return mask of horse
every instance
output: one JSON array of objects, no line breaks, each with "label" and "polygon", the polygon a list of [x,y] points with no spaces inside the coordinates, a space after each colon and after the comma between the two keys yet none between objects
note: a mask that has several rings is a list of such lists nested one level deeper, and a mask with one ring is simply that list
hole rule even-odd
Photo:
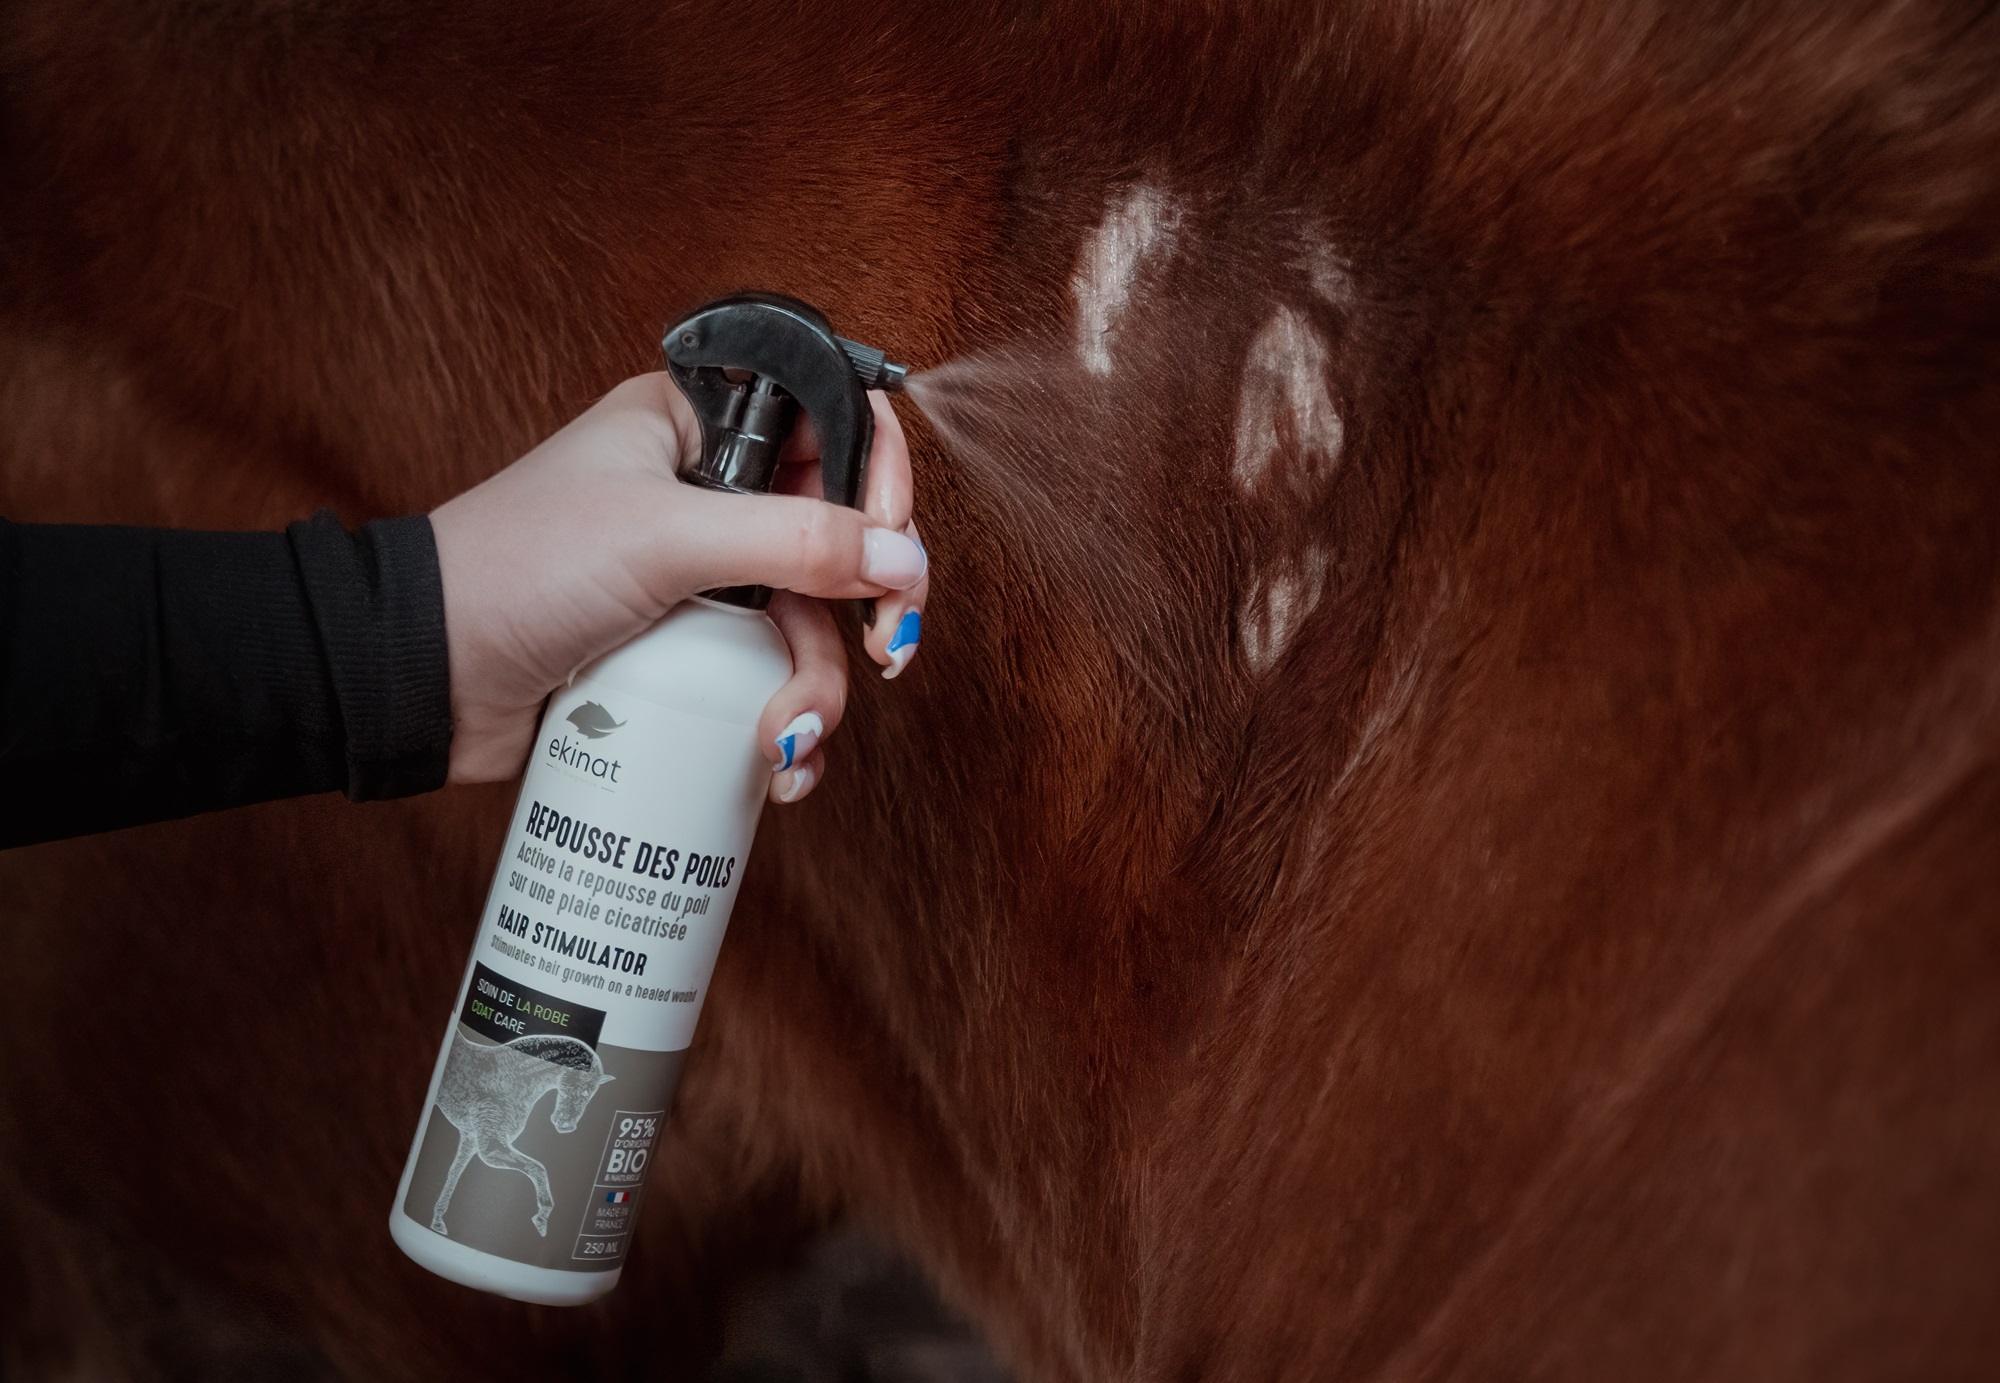
[{"label": "horse", "polygon": [[[350,521],[429,508],[508,463],[623,377],[657,367],[659,329],[699,302],[748,287],[793,293],[915,367],[907,423],[934,586],[919,656],[895,683],[857,675],[824,786],[760,830],[618,1291],[587,1311],[537,1311],[460,1290],[402,1261],[381,1228],[508,817],[509,786],[364,806],[305,800],[13,852],[1,859],[12,1054],[0,1093],[0,1338],[23,1379],[242,1374],[228,1341],[285,1341],[297,1376],[464,1380],[511,1368],[601,1378],[699,1374],[732,1291],[843,1219],[891,1241],[1027,1380],[1980,1378],[2000,1353],[2000,946],[2000,465],[2000,15],[1947,0],[1262,0],[1234,5],[600,0],[557,6],[16,0],[0,16],[0,499],[10,519],[273,528],[329,503]],[[196,1016],[216,1061],[143,1059]]]},{"label": "horse", "polygon": [[432,1214],[431,1229],[448,1236],[445,1216],[461,1175],[475,1154],[490,1168],[520,1171],[534,1185],[537,1207],[531,1223],[544,1238],[553,1201],[545,1166],[512,1146],[525,1129],[534,1106],[552,1089],[558,1093],[549,1119],[559,1133],[572,1133],[597,1090],[615,1078],[605,1073],[600,1056],[588,1043],[562,1035],[528,1034],[501,1044],[477,1043],[456,1031],[434,1105],[458,1132],[459,1141]]}]

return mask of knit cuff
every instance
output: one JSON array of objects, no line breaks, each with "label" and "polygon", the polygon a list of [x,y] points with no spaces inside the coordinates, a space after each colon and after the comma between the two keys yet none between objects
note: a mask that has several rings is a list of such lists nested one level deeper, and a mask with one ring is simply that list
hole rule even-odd
[{"label": "knit cuff", "polygon": [[441,578],[431,524],[426,514],[372,522],[349,534],[330,511],[322,510],[310,520],[294,523],[286,530],[303,579],[343,723],[348,797],[356,801],[404,796],[435,790],[446,781],[452,730],[449,672]]}]

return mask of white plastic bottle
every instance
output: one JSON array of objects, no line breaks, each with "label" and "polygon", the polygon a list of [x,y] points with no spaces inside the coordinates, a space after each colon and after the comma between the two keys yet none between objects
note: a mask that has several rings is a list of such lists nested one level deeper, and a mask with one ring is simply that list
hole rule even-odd
[{"label": "white plastic bottle", "polygon": [[788,646],[762,611],[700,598],[682,604],[650,632],[592,664],[551,698],[528,767],[458,1001],[389,1219],[395,1243],[425,1268],[463,1284],[530,1302],[578,1305],[616,1285],[686,1047],[690,1044],[771,777],[754,735],[759,713],[793,670]]},{"label": "white plastic bottle", "polygon": [[[771,778],[754,733],[763,708],[793,672],[788,646],[763,612],[770,590],[736,585],[681,604],[649,632],[589,666],[549,701],[389,1220],[394,1241],[418,1263],[451,1280],[531,1302],[577,1305],[612,1290],[627,1255],[645,1179],[698,1018]],[[665,332],[666,366],[699,420],[704,444],[679,470],[684,483],[749,495],[768,493],[777,479],[781,449],[802,407],[816,427],[822,488],[829,502],[858,505],[873,428],[866,388],[899,389],[907,370],[876,349],[835,336],[823,315],[795,298],[743,293],[708,304]]]}]

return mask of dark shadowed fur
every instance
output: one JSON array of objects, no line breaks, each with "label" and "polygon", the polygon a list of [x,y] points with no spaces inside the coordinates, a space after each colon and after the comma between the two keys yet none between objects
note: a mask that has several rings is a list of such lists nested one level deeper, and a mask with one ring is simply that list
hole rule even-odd
[{"label": "dark shadowed fur", "polygon": [[[2000,1352],[2000,604],[2000,21],[1978,4],[1644,3],[841,5],[24,4],[0,18],[0,509],[12,517],[270,526],[326,501],[353,519],[429,506],[502,464],[622,376],[652,366],[659,323],[705,296],[754,284],[813,299],[847,332],[934,367],[913,432],[937,593],[913,672],[889,688],[861,677],[826,790],[766,822],[624,1287],[599,1307],[561,1314],[475,1298],[402,1262],[381,1227],[502,824],[504,789],[362,808],[307,801],[5,856],[10,1051],[0,1102],[7,1358],[23,1378],[59,1377],[89,1341],[104,1375],[153,1376],[126,1283],[166,1274],[310,1344],[350,1377],[688,1376],[712,1347],[726,1282],[839,1210],[873,1221],[917,1257],[1026,1378],[1974,1378]],[[1122,206],[1146,243],[1094,369],[1079,302]]]}]

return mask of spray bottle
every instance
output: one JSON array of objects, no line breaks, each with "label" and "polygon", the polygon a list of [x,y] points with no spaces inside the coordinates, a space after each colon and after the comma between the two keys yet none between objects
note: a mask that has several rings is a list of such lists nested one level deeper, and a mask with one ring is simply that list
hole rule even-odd
[{"label": "spray bottle", "polygon": [[[582,669],[548,702],[389,1222],[396,1244],[423,1267],[455,1281],[529,1302],[578,1305],[609,1292],[622,1272],[651,1162],[709,982],[770,780],[754,734],[763,706],[793,672],[788,645],[763,612],[772,592],[760,586],[709,591],[677,607],[648,632]],[[802,406],[817,427],[825,499],[857,506],[874,425],[865,389],[900,389],[906,370],[875,349],[836,337],[824,317],[806,304],[777,295],[744,294],[709,304],[665,332],[667,367],[700,419],[703,449],[679,474],[686,483],[756,495],[772,487],[782,444]]]}]

